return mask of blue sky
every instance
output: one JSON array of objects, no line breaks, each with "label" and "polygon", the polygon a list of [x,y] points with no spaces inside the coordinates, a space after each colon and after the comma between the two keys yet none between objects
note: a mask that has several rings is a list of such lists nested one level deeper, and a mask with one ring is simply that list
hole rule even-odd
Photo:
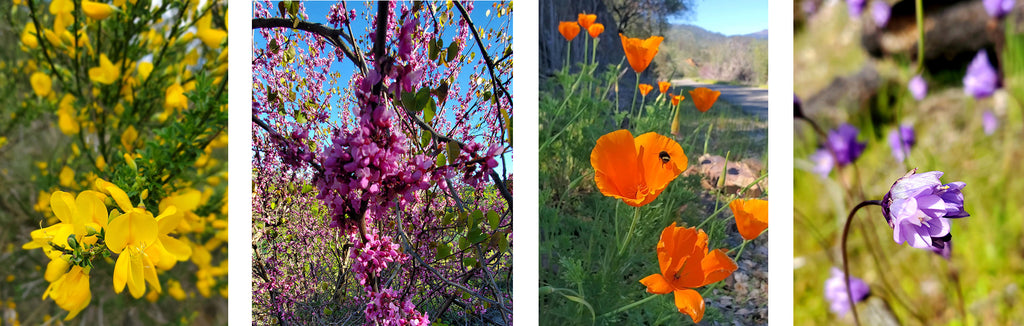
[{"label": "blue sky", "polygon": [[746,34],[768,29],[769,23],[768,0],[695,0],[696,11],[689,15],[690,20],[671,20],[672,23],[684,23],[698,26],[710,31],[728,35]]}]

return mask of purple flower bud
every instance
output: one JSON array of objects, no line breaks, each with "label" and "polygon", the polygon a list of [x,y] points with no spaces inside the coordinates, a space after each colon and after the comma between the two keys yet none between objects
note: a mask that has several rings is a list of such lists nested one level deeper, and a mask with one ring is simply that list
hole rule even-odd
[{"label": "purple flower bud", "polygon": [[865,0],[847,0],[848,12],[851,17],[856,18],[860,16],[862,12],[865,5]]},{"label": "purple flower bud", "polygon": [[951,240],[949,218],[957,218],[970,216],[963,208],[964,200],[961,190],[966,184],[962,182],[943,184],[938,180],[944,173],[937,171],[933,171],[917,174],[915,168],[896,181],[882,200],[883,215],[894,231],[893,239],[898,244],[907,243],[914,248],[925,249],[935,248],[943,249],[946,243]]},{"label": "purple flower bud", "polygon": [[902,125],[896,129],[893,129],[888,135],[888,142],[892,149],[892,153],[898,162],[903,162],[907,153],[908,155],[912,147],[916,144],[915,133],[913,127],[910,125]]},{"label": "purple flower bud", "polygon": [[988,13],[991,16],[998,19],[1003,17],[1007,14],[1013,9],[1015,1],[1013,0],[983,0],[983,4],[985,9]]},{"label": "purple flower bud", "polygon": [[934,253],[939,255],[943,257],[944,259],[949,260],[951,256],[952,246],[951,238],[950,240],[946,242],[944,248],[929,247],[929,251],[930,250]]},{"label": "purple flower bud", "polygon": [[991,96],[998,87],[998,78],[996,70],[990,65],[988,58],[987,53],[983,48],[976,56],[968,66],[966,75],[963,79],[965,93],[979,99]]},{"label": "purple flower bud", "polygon": [[862,153],[866,146],[866,143],[856,141],[859,133],[857,128],[849,124],[844,123],[836,130],[829,133],[827,142],[836,155],[835,159],[838,166],[841,167],[849,164],[856,160]]},{"label": "purple flower bud", "polygon": [[908,85],[909,90],[914,98],[918,101],[921,101],[927,95],[928,87],[927,83],[921,75],[917,75],[911,79]]},{"label": "purple flower bud", "polygon": [[886,26],[891,14],[891,9],[890,5],[886,2],[881,0],[875,0],[872,4],[872,16],[876,25],[880,28],[884,28]]},{"label": "purple flower bud", "polygon": [[985,111],[982,116],[982,123],[984,131],[986,135],[992,135],[998,127],[999,123],[996,117],[992,111]]},{"label": "purple flower bud", "polygon": [[[825,298],[829,303],[830,310],[837,315],[843,316],[850,311],[853,305],[849,301],[849,297],[846,288],[845,275],[839,268],[831,267],[831,277],[825,281]],[[850,276],[850,292],[852,292],[854,303],[862,301],[870,294],[870,289],[864,281],[858,278]]]}]

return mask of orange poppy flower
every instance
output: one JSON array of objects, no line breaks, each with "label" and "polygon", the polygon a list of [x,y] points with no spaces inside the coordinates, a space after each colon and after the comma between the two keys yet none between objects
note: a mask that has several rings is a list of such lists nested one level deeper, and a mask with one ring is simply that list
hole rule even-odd
[{"label": "orange poppy flower", "polygon": [[629,38],[620,33],[621,40],[626,57],[634,71],[638,73],[643,72],[649,65],[658,51],[658,47],[664,38],[659,36],[653,36],[645,40],[634,38]]},{"label": "orange poppy flower", "polygon": [[559,31],[567,41],[571,41],[577,36],[580,31],[579,25],[575,22],[567,22],[563,21],[559,23],[558,29]]},{"label": "orange poppy flower", "polygon": [[669,96],[671,96],[672,105],[674,106],[679,105],[680,102],[686,98],[682,95],[675,95],[669,94]]},{"label": "orange poppy flower", "polygon": [[640,84],[639,83],[638,88],[642,95],[646,96],[653,88],[654,87],[648,84]]},{"label": "orange poppy flower", "polygon": [[589,35],[593,38],[597,38],[604,30],[605,29],[603,24],[597,23],[595,23],[588,28],[587,28]]},{"label": "orange poppy flower", "polygon": [[676,227],[676,222],[664,229],[657,247],[657,253],[661,273],[648,276],[639,281],[646,286],[649,293],[660,294],[674,293],[676,306],[679,311],[689,315],[696,324],[702,319],[705,308],[704,300],[698,292],[693,289],[723,280],[734,272],[738,267],[733,260],[726,255],[723,249],[707,251],[708,238],[704,231],[693,228]]},{"label": "orange poppy flower", "polygon": [[578,14],[578,23],[585,29],[589,29],[591,26],[596,20],[597,16],[594,14]]},{"label": "orange poppy flower", "polygon": [[671,83],[662,81],[663,82],[658,82],[660,92],[663,93],[667,93],[671,85]]},{"label": "orange poppy flower", "polygon": [[653,201],[687,166],[688,160],[681,146],[674,140],[653,132],[646,133],[634,139],[630,131],[623,129],[606,134],[599,138],[591,154],[591,163],[595,171],[595,181],[598,188],[604,195],[620,199],[630,206],[641,207]]},{"label": "orange poppy flower", "polygon": [[760,199],[735,199],[730,203],[730,207],[735,217],[737,227],[742,237],[746,240],[752,240],[759,236],[768,226],[768,201]]},{"label": "orange poppy flower", "polygon": [[720,95],[720,91],[714,91],[704,87],[701,87],[690,91],[690,93],[697,109],[701,112],[705,112],[709,110],[715,102]]}]

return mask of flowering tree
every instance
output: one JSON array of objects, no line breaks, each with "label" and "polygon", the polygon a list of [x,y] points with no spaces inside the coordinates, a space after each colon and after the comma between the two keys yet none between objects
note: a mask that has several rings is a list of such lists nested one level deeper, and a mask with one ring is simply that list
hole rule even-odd
[{"label": "flowering tree", "polygon": [[357,320],[386,325],[423,325],[431,322],[467,320],[511,324],[511,173],[512,94],[511,3],[500,1],[474,11],[474,3],[448,2],[329,4],[266,1],[254,5],[253,180],[253,256],[254,324],[328,323]]}]

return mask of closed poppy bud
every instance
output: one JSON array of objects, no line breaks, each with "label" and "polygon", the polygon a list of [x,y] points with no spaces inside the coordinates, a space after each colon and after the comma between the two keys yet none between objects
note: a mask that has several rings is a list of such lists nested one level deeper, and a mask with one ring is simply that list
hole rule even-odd
[{"label": "closed poppy bud", "polygon": [[563,22],[565,21],[559,23],[558,30],[567,41],[571,41],[577,36],[580,31],[579,25],[575,22]]},{"label": "closed poppy bud", "polygon": [[671,85],[669,82],[661,81],[662,82],[658,82],[660,92],[663,93],[667,93]]},{"label": "closed poppy bud", "polygon": [[658,47],[664,38],[659,36],[653,36],[645,40],[634,38],[629,38],[620,33],[621,40],[625,54],[631,66],[636,73],[642,73],[649,65],[658,51]]},{"label": "closed poppy bud", "polygon": [[691,96],[697,109],[701,112],[705,112],[709,110],[716,101],[721,93],[718,91],[714,91],[707,88],[702,87],[690,91]]},{"label": "closed poppy bud", "polygon": [[768,201],[760,199],[737,199],[732,201],[729,205],[734,215],[738,230],[745,240],[753,240],[763,232],[768,226]]},{"label": "closed poppy bud", "polygon": [[593,38],[597,38],[604,30],[604,25],[599,23],[595,23],[588,28],[588,32],[591,37]]},{"label": "closed poppy bud", "polygon": [[592,14],[578,14],[578,23],[584,28],[589,30],[591,26],[596,20],[596,15]]},{"label": "closed poppy bud", "polygon": [[653,88],[654,87],[648,84],[639,84],[638,87],[639,90],[643,96],[646,96]]}]

